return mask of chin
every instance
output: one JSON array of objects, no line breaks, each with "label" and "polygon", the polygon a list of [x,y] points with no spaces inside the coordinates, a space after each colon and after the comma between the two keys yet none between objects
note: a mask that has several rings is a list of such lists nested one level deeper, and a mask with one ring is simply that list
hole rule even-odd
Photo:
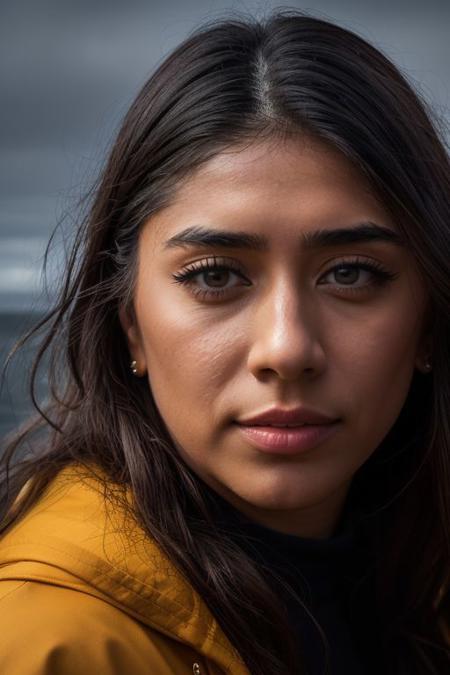
[{"label": "chin", "polygon": [[298,485],[293,489],[289,489],[290,486],[277,484],[276,486],[272,485],[256,486],[247,486],[244,490],[234,493],[241,499],[245,501],[248,505],[262,510],[279,511],[294,510],[307,507],[312,503],[321,499],[320,495],[315,496],[310,493],[307,495],[303,492],[299,491]]}]

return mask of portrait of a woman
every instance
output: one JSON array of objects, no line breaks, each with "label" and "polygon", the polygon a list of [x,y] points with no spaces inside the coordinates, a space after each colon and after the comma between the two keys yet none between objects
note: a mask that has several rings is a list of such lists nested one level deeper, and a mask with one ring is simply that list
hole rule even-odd
[{"label": "portrait of a woman", "polygon": [[3,448],[0,514],[0,672],[10,675],[345,675],[442,675],[450,670],[450,171],[445,143],[420,97],[388,57],[351,30],[298,11],[280,9],[261,20],[248,18],[211,21],[196,29],[159,64],[128,110],[97,183],[88,215],[79,224],[57,301],[34,332],[43,335],[35,366],[49,355],[49,398]]}]

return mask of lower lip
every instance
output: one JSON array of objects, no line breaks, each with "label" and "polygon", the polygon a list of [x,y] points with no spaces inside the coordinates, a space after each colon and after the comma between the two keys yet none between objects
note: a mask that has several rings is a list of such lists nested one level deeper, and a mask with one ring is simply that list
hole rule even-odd
[{"label": "lower lip", "polygon": [[311,449],[317,446],[335,433],[339,424],[339,421],[333,423],[321,425],[306,425],[302,427],[281,428],[277,428],[269,426],[247,426],[239,424],[238,425],[244,435],[251,444],[259,450],[264,452],[288,455],[298,454]]}]

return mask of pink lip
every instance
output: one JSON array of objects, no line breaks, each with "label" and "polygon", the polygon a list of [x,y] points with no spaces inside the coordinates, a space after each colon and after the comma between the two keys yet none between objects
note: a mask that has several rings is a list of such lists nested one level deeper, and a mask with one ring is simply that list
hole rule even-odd
[{"label": "pink lip", "polygon": [[320,425],[306,425],[302,427],[280,428],[265,426],[247,426],[242,424],[238,424],[239,429],[250,443],[259,450],[263,452],[290,455],[301,453],[311,449],[323,442],[333,434],[338,429],[339,421]]},{"label": "pink lip", "polygon": [[318,411],[301,406],[289,409],[286,409],[278,407],[274,407],[252,416],[241,419],[236,419],[237,423],[249,426],[257,426],[277,424],[294,425],[322,425],[338,421],[336,417],[331,417]]}]

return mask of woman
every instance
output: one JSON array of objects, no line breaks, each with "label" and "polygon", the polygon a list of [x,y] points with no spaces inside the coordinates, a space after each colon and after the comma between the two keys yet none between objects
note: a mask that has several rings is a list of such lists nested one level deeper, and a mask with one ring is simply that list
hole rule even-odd
[{"label": "woman", "polygon": [[245,674],[342,673],[442,674],[449,667],[449,469],[450,292],[448,258],[450,249],[449,164],[444,147],[422,103],[393,65],[379,52],[349,30],[287,9],[260,21],[248,19],[213,22],[195,31],[162,63],[138,95],[124,121],[96,191],[91,209],[77,236],[58,303],[35,331],[48,327],[35,366],[51,346],[51,402],[5,449],[2,499],[0,670],[11,675],[63,673]]}]

